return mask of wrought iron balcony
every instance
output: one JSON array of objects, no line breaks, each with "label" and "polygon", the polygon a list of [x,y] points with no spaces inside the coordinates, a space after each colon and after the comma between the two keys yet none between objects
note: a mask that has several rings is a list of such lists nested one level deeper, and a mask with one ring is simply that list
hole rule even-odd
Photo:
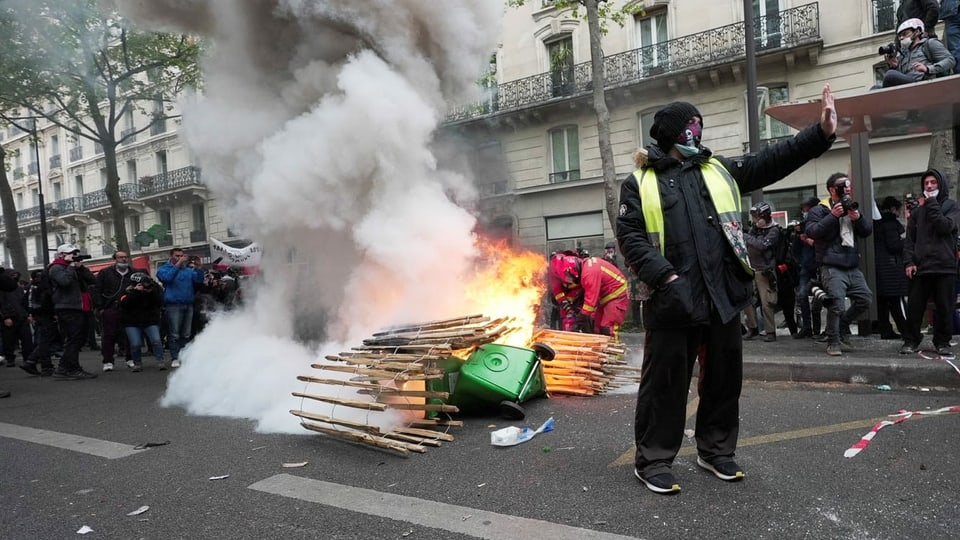
[{"label": "wrought iron balcony", "polygon": [[51,169],[58,169],[62,167],[61,160],[61,154],[57,154],[49,157],[49,165]]},{"label": "wrought iron balcony", "polygon": [[[82,209],[85,211],[95,210],[100,208],[109,207],[110,203],[107,197],[106,190],[102,189],[93,192],[87,193],[82,196]],[[121,200],[125,202],[134,202],[138,200],[137,186],[135,184],[125,183],[118,186],[120,194]]]},{"label": "wrought iron balcony", "polygon": [[[634,84],[651,77],[742,60],[745,54],[744,23],[737,23],[604,57],[605,87],[612,88]],[[447,114],[446,122],[454,122],[545,103],[557,98],[584,95],[592,90],[592,73],[591,62],[584,62],[566,68],[496,85],[492,90],[492,96],[483,102],[456,107]],[[812,3],[755,19],[755,38],[758,53],[815,42],[820,38],[818,3]]]},{"label": "wrought iron balcony", "polygon": [[165,117],[154,121],[150,128],[150,132],[151,136],[158,135],[167,132],[166,121]]},{"label": "wrought iron balcony", "polygon": [[76,146],[69,149],[69,156],[70,162],[80,161],[83,157],[83,146]]},{"label": "wrought iron balcony", "polygon": [[207,190],[201,180],[201,170],[194,166],[188,166],[159,174],[143,177],[139,180],[138,191],[141,199],[148,205],[155,207],[167,206],[195,202],[205,201],[207,197]]},{"label": "wrought iron balcony", "polygon": [[190,243],[201,242],[205,242],[207,239],[207,234],[205,229],[201,229],[195,230],[190,231]]},{"label": "wrought iron balcony", "polygon": [[580,180],[580,169],[575,169],[566,171],[550,173],[549,176],[549,183],[553,184],[571,181]]},{"label": "wrought iron balcony", "polygon": [[[35,222],[39,223],[40,215],[40,205],[28,208],[17,211],[17,221],[19,226],[23,226]],[[47,219],[56,216],[56,210],[53,203],[45,204],[45,212]]]},{"label": "wrought iron balcony", "polygon": [[120,138],[123,142],[123,144],[128,144],[136,142],[137,138],[135,133],[137,128],[130,127],[124,129],[121,131]]},{"label": "wrought iron balcony", "polygon": [[62,199],[53,203],[52,204],[57,216],[82,213],[83,209],[83,197],[69,197],[71,198]]},{"label": "wrought iron balcony", "polygon": [[172,235],[168,234],[167,236],[158,240],[158,247],[173,247],[173,240]]}]

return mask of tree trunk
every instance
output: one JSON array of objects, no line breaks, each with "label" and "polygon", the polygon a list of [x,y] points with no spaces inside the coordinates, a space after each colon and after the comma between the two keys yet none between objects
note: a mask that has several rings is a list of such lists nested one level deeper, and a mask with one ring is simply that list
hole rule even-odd
[{"label": "tree trunk", "polygon": [[[0,166],[0,208],[2,208],[5,236],[4,245],[10,253],[13,268],[20,273],[22,280],[28,276],[28,267],[24,244],[19,229],[17,212],[12,192],[5,167]],[[0,165],[5,164],[6,151],[0,144]]]},{"label": "tree trunk", "polygon": [[937,169],[943,173],[949,185],[953,185],[953,189],[950,194],[951,198],[958,199],[958,166],[954,143],[955,130],[944,130],[933,132],[931,140],[929,159],[929,167]]},{"label": "tree trunk", "polygon": [[603,177],[605,206],[612,231],[616,235],[616,222],[618,215],[618,204],[617,181],[614,158],[610,137],[609,113],[605,96],[605,79],[603,65],[603,54],[601,42],[602,35],[599,18],[597,0],[583,0],[587,16],[590,40],[591,62],[593,89],[593,104],[596,115],[598,135],[598,141]]},{"label": "tree trunk", "polygon": [[117,145],[114,140],[107,141],[105,136],[102,140],[107,177],[105,192],[111,208],[111,217],[113,221],[113,239],[112,243],[118,251],[130,252],[126,229],[126,212],[120,192],[119,187],[120,180],[118,171],[116,149]]}]

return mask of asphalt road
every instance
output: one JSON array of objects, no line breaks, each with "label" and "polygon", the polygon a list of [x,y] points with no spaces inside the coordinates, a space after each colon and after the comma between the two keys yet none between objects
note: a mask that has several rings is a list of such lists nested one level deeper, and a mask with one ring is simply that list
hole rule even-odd
[{"label": "asphalt road", "polygon": [[[0,537],[7,539],[73,539],[84,524],[94,530],[83,538],[233,538],[590,538],[956,538],[960,520],[956,501],[960,480],[957,464],[960,414],[917,417],[881,430],[868,448],[852,459],[842,455],[879,420],[898,410],[932,410],[960,404],[958,391],[902,388],[880,392],[872,385],[803,385],[792,383],[746,383],[741,404],[742,425],[738,460],[748,475],[742,483],[725,483],[698,469],[690,438],[673,468],[684,490],[677,496],[654,495],[632,476],[631,454],[634,395],[628,392],[592,398],[552,398],[526,402],[527,425],[535,426],[552,415],[556,429],[517,447],[497,448],[489,445],[489,431],[511,424],[496,418],[467,418],[465,426],[451,430],[457,440],[408,458],[315,435],[258,434],[249,421],[185,415],[183,410],[158,406],[168,373],[149,369],[137,375],[122,369],[89,382],[28,378],[18,369],[0,370],[0,389],[12,390],[12,398],[0,400]],[[164,445],[134,452],[136,444],[168,442]],[[97,366],[91,355],[84,360],[89,369]],[[142,506],[150,506],[143,514],[127,516]],[[283,464],[309,462],[303,467],[285,468]]]}]

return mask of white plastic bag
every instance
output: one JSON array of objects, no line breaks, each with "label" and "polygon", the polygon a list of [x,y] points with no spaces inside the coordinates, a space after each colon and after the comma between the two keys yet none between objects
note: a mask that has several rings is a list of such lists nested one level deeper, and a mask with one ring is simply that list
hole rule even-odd
[{"label": "white plastic bag", "polygon": [[511,446],[523,443],[531,439],[540,433],[552,431],[554,424],[554,420],[551,416],[547,421],[542,424],[538,429],[532,430],[527,427],[520,428],[513,426],[501,429],[491,432],[491,444],[495,446]]}]

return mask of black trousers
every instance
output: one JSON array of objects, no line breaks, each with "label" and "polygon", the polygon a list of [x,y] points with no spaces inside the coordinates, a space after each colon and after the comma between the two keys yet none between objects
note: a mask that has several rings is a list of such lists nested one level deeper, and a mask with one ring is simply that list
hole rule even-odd
[{"label": "black trousers", "polygon": [[699,401],[696,420],[696,442],[699,455],[707,460],[733,459],[739,432],[739,400],[742,384],[743,359],[742,339],[738,317],[723,324],[714,313],[710,325],[673,329],[647,329],[635,421],[636,465],[642,476],[648,477],[669,471],[682,443],[689,387],[695,361],[699,359],[700,369],[698,388]]},{"label": "black trousers", "polygon": [[34,335],[35,347],[27,362],[35,364],[39,363],[42,369],[47,370],[52,370],[51,352],[57,332],[56,323],[52,314],[34,314]]},{"label": "black trousers", "polygon": [[79,362],[79,353],[86,337],[86,314],[79,310],[59,310],[57,314],[59,329],[64,341],[63,353],[59,362],[59,371],[69,373],[81,369]]},{"label": "black trousers", "polygon": [[948,347],[953,330],[953,319],[952,314],[955,308],[955,298],[954,287],[956,279],[955,274],[917,274],[910,280],[906,323],[903,334],[904,342],[919,345],[923,339],[920,331],[928,299],[932,300],[938,315],[934,320],[934,330],[933,341],[934,347]]},{"label": "black trousers", "polygon": [[894,333],[894,329],[889,322],[892,316],[897,331],[902,335],[905,331],[905,310],[903,298],[899,296],[877,296],[878,324],[878,329],[881,335],[890,335]]},{"label": "black trousers", "polygon": [[12,318],[12,325],[8,326],[2,321],[0,321],[0,339],[2,339],[2,350],[8,364],[13,365],[15,362],[15,357],[18,343],[20,345],[21,353],[25,363],[33,351],[33,338],[31,334],[30,327],[26,319]]}]

